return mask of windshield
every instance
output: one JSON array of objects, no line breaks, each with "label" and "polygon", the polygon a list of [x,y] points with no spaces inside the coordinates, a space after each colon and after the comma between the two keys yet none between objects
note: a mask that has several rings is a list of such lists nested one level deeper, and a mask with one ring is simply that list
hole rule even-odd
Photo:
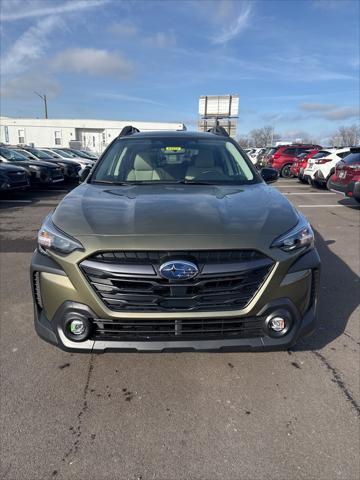
[{"label": "windshield", "polygon": [[28,159],[23,155],[13,150],[12,150],[5,148],[0,148],[0,155],[7,159],[7,160],[14,161],[27,161]]},{"label": "windshield", "polygon": [[347,154],[345,158],[343,158],[343,162],[348,165],[356,164],[360,164],[360,152],[354,152],[354,153]]},{"label": "windshield", "polygon": [[49,154],[43,151],[41,151],[37,149],[33,149],[29,151],[34,154],[34,155],[40,159],[49,160],[53,159],[53,157]]},{"label": "windshield", "polygon": [[114,143],[102,158],[92,177],[91,182],[116,183],[189,183],[224,184],[246,184],[260,182],[259,178],[240,152],[231,141],[222,139],[176,138],[166,137],[162,138],[122,139]]},{"label": "windshield", "polygon": [[76,155],[72,155],[68,152],[66,152],[60,149],[54,149],[54,152],[66,158],[71,158]]}]

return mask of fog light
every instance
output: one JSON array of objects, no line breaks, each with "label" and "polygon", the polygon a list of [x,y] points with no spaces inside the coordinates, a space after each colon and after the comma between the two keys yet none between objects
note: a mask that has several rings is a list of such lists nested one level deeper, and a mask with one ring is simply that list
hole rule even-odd
[{"label": "fog light", "polygon": [[81,335],[85,332],[86,328],[86,326],[83,320],[74,320],[70,322],[69,326],[70,332],[74,335]]},{"label": "fog light", "polygon": [[279,333],[283,331],[286,327],[286,323],[284,319],[280,317],[275,317],[271,319],[269,323],[269,328],[275,332]]},{"label": "fog light", "polygon": [[85,317],[81,315],[74,314],[69,318],[67,318],[64,322],[63,326],[63,330],[67,338],[73,341],[78,342],[86,340],[89,338],[92,330],[92,326],[90,321]]}]

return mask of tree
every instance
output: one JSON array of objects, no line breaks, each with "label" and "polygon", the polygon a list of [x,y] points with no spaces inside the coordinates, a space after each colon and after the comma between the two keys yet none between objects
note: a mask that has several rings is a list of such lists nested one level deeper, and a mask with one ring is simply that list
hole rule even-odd
[{"label": "tree", "polygon": [[238,141],[239,145],[243,148],[249,148],[252,144],[250,137],[248,135],[244,135],[239,137],[238,136]]},{"label": "tree", "polygon": [[342,126],[338,127],[337,131],[331,136],[330,142],[332,146],[342,147],[351,146],[355,146],[360,144],[360,126],[355,124],[349,126]]},{"label": "tree", "polygon": [[271,146],[277,141],[281,139],[280,135],[274,132],[274,127],[268,125],[261,128],[255,129],[250,132],[251,143],[257,147],[266,147]]}]

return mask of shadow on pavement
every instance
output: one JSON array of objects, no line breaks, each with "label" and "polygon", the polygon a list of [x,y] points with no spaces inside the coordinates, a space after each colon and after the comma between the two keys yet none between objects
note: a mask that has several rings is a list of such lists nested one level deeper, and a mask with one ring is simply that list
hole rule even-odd
[{"label": "shadow on pavement", "polygon": [[324,240],[322,236],[315,230],[315,240],[322,264],[318,310],[318,323],[316,332],[311,336],[303,339],[292,349],[297,350],[314,350],[321,349],[341,335],[342,335],[346,328],[348,320],[359,304],[360,292],[360,284],[358,275],[338,256],[328,247],[336,242],[333,240]]}]

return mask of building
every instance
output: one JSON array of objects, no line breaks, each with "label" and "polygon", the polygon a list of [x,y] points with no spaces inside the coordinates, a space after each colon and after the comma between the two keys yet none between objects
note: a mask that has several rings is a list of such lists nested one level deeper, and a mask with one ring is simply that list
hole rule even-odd
[{"label": "building", "polygon": [[198,127],[200,131],[207,131],[216,125],[222,126],[228,132],[231,137],[236,137],[238,116],[239,112],[239,95],[235,94],[230,95],[212,95],[200,96],[199,101],[199,118]]},{"label": "building", "polygon": [[183,123],[123,121],[83,119],[45,119],[0,117],[0,143],[13,145],[24,144],[39,147],[67,147],[71,146],[91,150],[96,153],[101,153],[112,140],[117,137],[124,126],[131,125],[143,131],[183,130],[185,127]]}]

